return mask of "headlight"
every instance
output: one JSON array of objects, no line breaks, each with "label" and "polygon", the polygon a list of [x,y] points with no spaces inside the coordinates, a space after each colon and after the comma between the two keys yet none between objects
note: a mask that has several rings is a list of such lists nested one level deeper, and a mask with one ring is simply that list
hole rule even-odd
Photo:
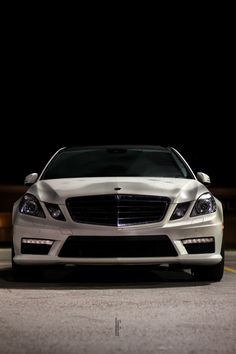
[{"label": "headlight", "polygon": [[20,203],[19,208],[20,213],[33,216],[45,218],[45,215],[41,206],[39,202],[36,197],[35,197],[31,194],[25,194],[22,199]]},{"label": "headlight", "polygon": [[52,218],[56,219],[57,220],[65,221],[65,218],[60,208],[57,204],[47,203],[45,203],[46,206]]},{"label": "headlight", "polygon": [[174,220],[182,218],[184,216],[188,209],[190,204],[190,202],[183,202],[185,203],[181,203],[177,204],[177,205],[170,219],[170,220]]},{"label": "headlight", "polygon": [[190,216],[197,216],[212,213],[216,211],[216,203],[214,197],[209,193],[205,193],[201,195],[196,202]]}]

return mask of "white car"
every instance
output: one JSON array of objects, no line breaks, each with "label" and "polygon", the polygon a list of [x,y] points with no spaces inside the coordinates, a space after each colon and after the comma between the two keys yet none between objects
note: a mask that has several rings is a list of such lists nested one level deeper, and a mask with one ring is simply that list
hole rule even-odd
[{"label": "white car", "polygon": [[25,195],[14,204],[13,213],[13,235],[12,264],[13,274],[16,280],[31,279],[39,276],[44,266],[57,265],[158,265],[162,264],[190,269],[196,279],[212,281],[218,281],[222,278],[224,269],[223,228],[223,213],[221,203],[209,191],[205,186],[211,182],[206,174],[199,172],[196,177],[184,158],[175,149],[156,146],[91,146],[87,147],[61,148],[51,159],[39,177],[37,173],[29,174],[25,180],[25,184],[30,186]]}]

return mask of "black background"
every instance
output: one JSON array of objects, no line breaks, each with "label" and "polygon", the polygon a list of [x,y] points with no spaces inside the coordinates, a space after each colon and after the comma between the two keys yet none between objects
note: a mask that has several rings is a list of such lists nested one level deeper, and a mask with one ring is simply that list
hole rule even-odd
[{"label": "black background", "polygon": [[225,36],[222,25],[212,28],[201,25],[187,30],[179,23],[175,30],[165,28],[165,36],[159,25],[155,28],[155,23],[149,24],[149,29],[138,26],[134,29],[117,26],[106,28],[102,23],[96,30],[86,27],[81,32],[74,22],[69,29],[62,25],[45,29],[41,22],[31,30],[22,22],[17,31],[9,32],[5,44],[3,74],[3,84],[0,145],[1,149],[1,163],[0,184],[22,183],[25,175],[31,172],[40,172],[53,153],[61,146],[105,144],[142,144],[172,146],[180,151],[195,171],[204,171],[211,176],[213,186],[236,186],[234,174],[235,167],[234,150],[235,131],[232,119],[235,115],[232,86],[233,78],[233,49],[229,36]]},{"label": "black background", "polygon": [[[87,116],[80,112],[72,119],[69,113],[57,110],[53,116],[43,117],[39,115],[37,119],[33,117],[20,117],[20,123],[4,126],[6,143],[1,142],[2,160],[1,183],[22,183],[25,175],[31,172],[40,172],[53,153],[59,148],[63,146],[103,144],[144,144],[170,146],[177,148],[187,160],[195,171],[204,171],[211,176],[213,186],[235,186],[233,148],[230,126],[228,131],[222,127],[221,129],[216,127],[217,123],[212,119],[211,127],[206,126],[203,118],[190,113],[188,117],[179,114],[175,117],[174,111],[169,115],[173,117],[164,116],[159,112],[154,115],[145,108],[139,110],[135,109],[132,113],[122,116],[122,112],[112,112],[112,108],[105,115],[103,106]],[[16,138],[12,134],[12,129],[15,129]],[[127,110],[127,105],[122,110]],[[103,115],[101,112],[103,107]]]}]

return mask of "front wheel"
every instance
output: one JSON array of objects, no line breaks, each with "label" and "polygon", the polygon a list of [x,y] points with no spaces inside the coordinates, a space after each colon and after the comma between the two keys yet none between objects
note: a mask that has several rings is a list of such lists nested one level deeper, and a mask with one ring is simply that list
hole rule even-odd
[{"label": "front wheel", "polygon": [[222,259],[218,264],[209,266],[198,266],[191,268],[194,279],[204,281],[214,281],[216,282],[221,280],[223,276],[224,270],[224,245],[222,244],[221,254],[222,258]]},{"label": "front wheel", "polygon": [[43,269],[39,267],[31,266],[26,266],[18,265],[13,259],[15,254],[13,244],[12,246],[12,274],[15,281],[31,281],[29,282],[37,281],[42,278],[43,274]]}]

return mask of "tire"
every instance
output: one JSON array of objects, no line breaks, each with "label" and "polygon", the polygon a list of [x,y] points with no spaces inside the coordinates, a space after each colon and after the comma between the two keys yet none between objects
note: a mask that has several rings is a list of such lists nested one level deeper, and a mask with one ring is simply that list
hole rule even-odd
[{"label": "tire", "polygon": [[13,244],[12,247],[12,271],[13,279],[20,282],[23,281],[33,282],[37,281],[41,279],[43,275],[43,269],[39,267],[31,266],[24,266],[16,264],[13,259],[15,254]]},{"label": "tire", "polygon": [[222,259],[218,264],[209,266],[197,266],[192,268],[192,274],[195,280],[206,281],[212,281],[217,282],[221,280],[223,276],[224,270],[224,246],[222,242],[222,246],[221,253]]}]

